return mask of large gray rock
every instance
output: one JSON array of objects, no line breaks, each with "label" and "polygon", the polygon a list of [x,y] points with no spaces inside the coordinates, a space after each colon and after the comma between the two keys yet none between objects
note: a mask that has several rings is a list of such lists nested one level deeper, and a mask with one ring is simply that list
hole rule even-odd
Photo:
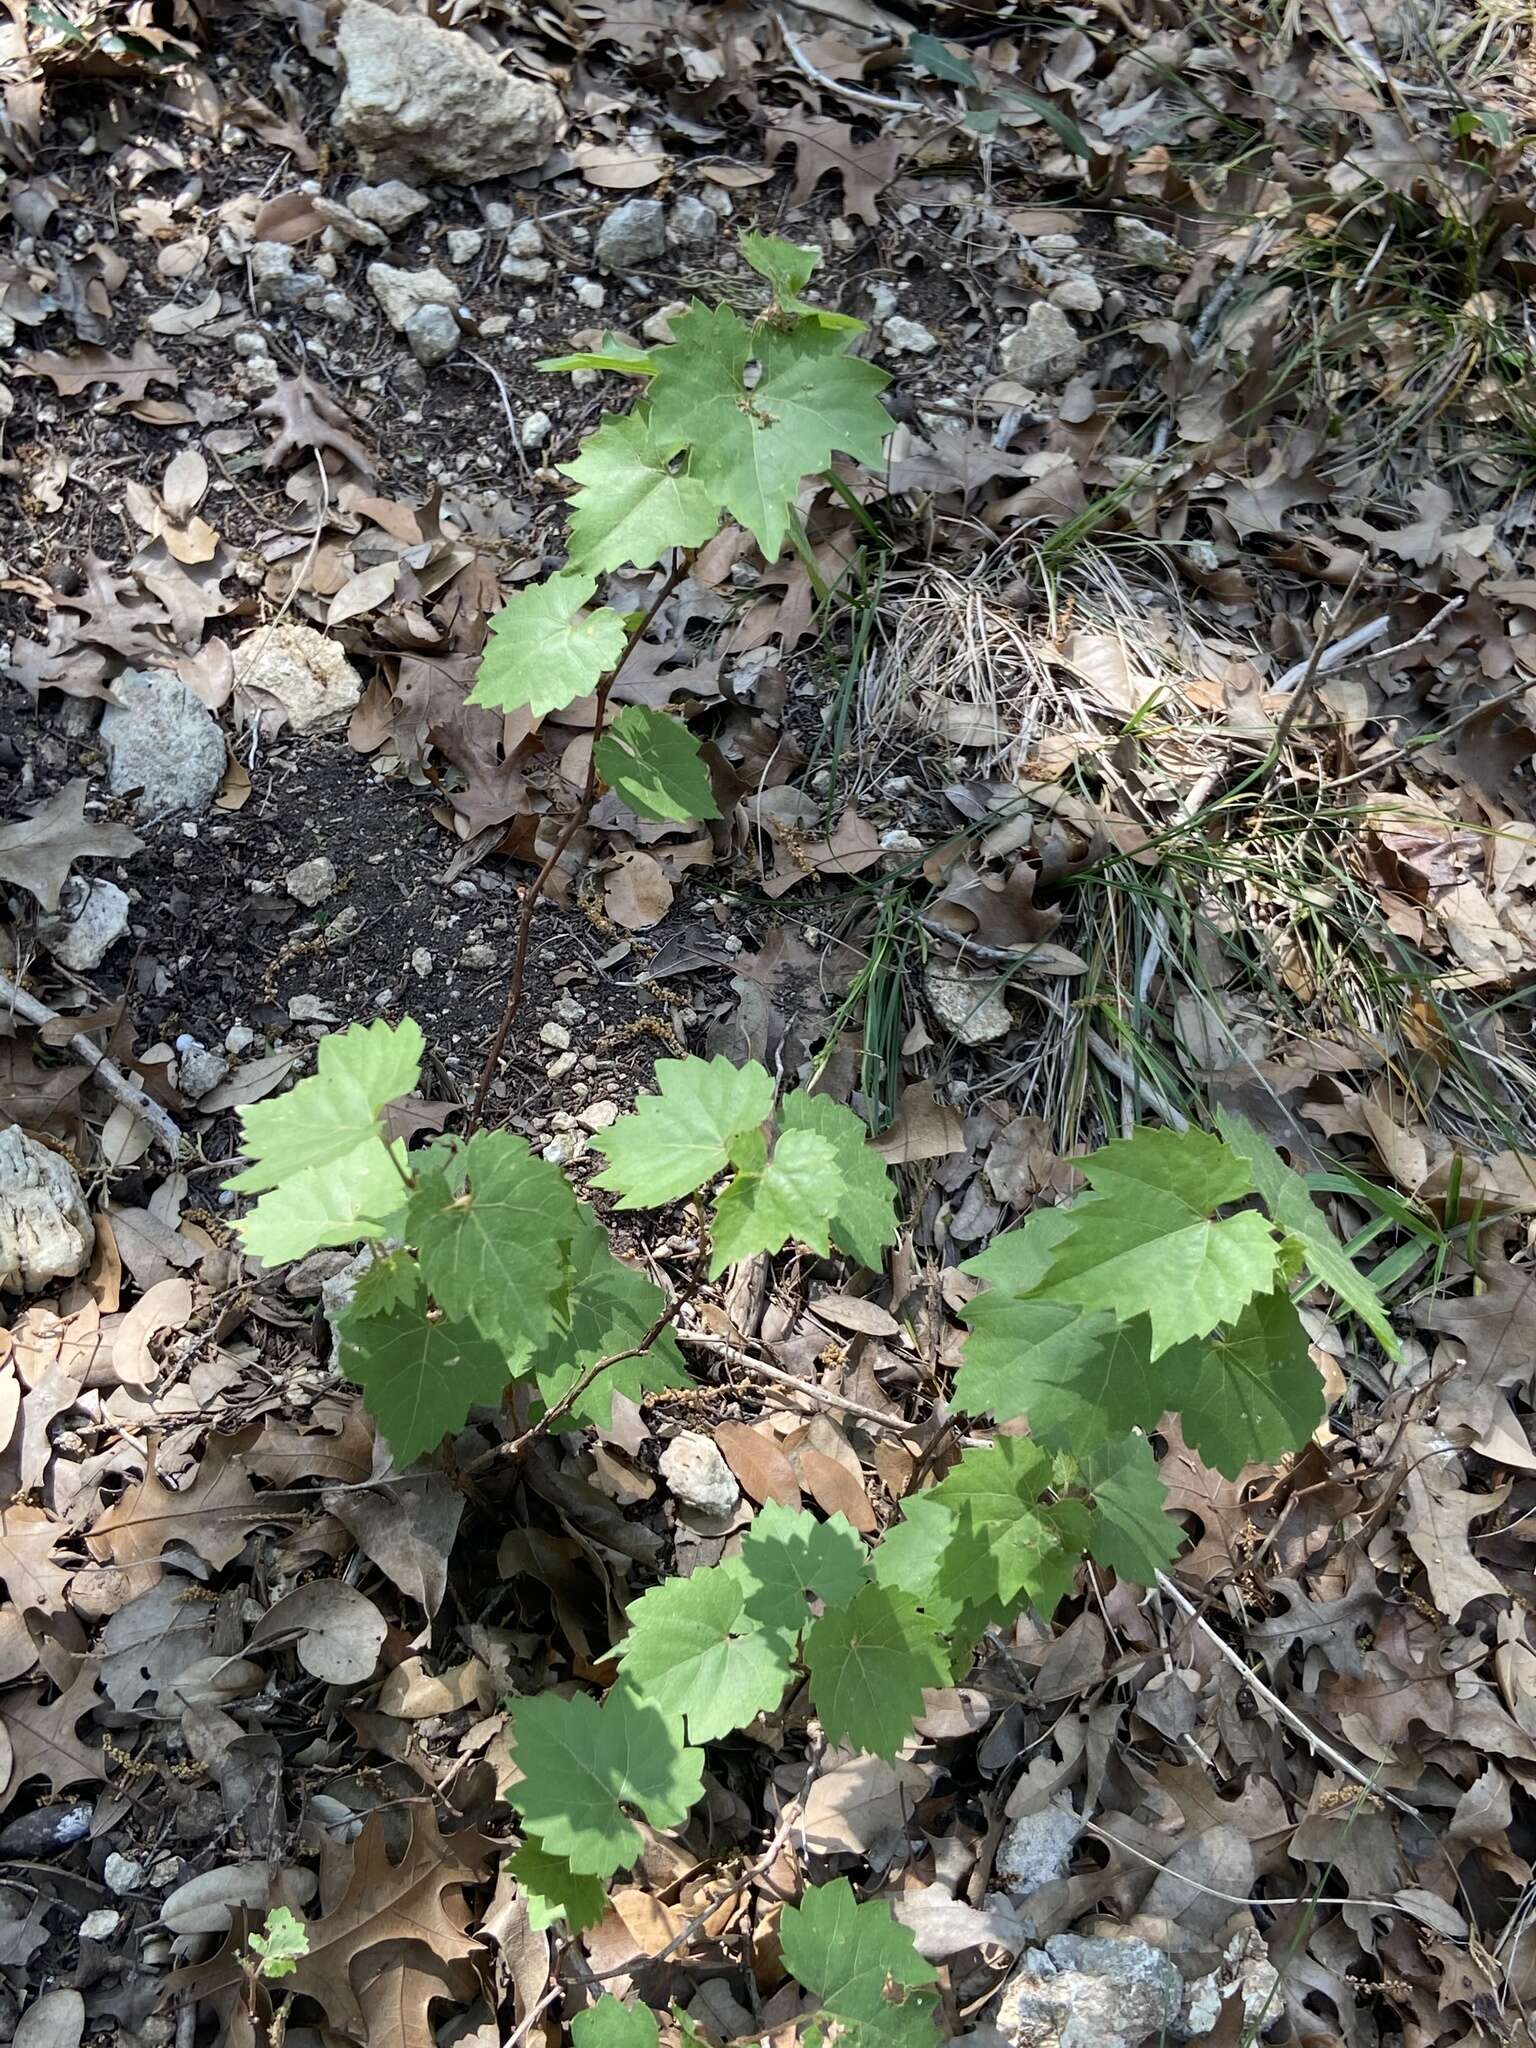
[{"label": "large gray rock", "polygon": [[137,809],[141,817],[173,811],[204,811],[222,782],[226,763],[225,744],[213,715],[182,678],[167,670],[136,671],[126,669],[112,685],[117,702],[108,705],[101,720],[100,736],[107,755],[109,786],[115,796],[138,791]]},{"label": "large gray rock", "polygon": [[403,333],[417,362],[424,368],[432,368],[445,361],[457,351],[462,338],[458,322],[452,309],[440,303],[433,303],[421,307],[405,321]]},{"label": "large gray rock", "polygon": [[[431,203],[428,196],[397,179],[390,179],[378,184],[356,186],[347,195],[346,208],[355,218],[388,234],[396,233],[418,214],[427,210]],[[325,217],[324,209],[317,200],[316,209]]]},{"label": "large gray rock", "polygon": [[682,1433],[668,1444],[659,1461],[659,1472],[674,1495],[684,1505],[713,1516],[724,1517],[734,1512],[740,1497],[738,1485],[718,1448],[709,1438],[693,1433]]},{"label": "large gray rock", "polygon": [[37,929],[38,942],[61,966],[74,973],[87,973],[98,967],[111,947],[129,929],[129,898],[120,887],[101,877],[88,882],[73,875],[64,884],[59,912],[39,918]]},{"label": "large gray rock", "polygon": [[1168,1957],[1136,1937],[1087,1937],[1064,1934],[1051,1937],[1043,1950],[1029,1950],[1005,1986],[997,2018],[997,2031],[1015,2048],[1135,2048],[1149,2040],[1165,2040],[1179,2015],[1184,1996],[1183,1977]]},{"label": "large gray rock", "polygon": [[997,975],[967,973],[936,960],[926,970],[924,986],[929,1008],[938,1024],[961,1045],[974,1048],[1005,1037],[1013,1028],[1013,1017],[999,990]]},{"label": "large gray rock", "polygon": [[1060,383],[1074,371],[1083,355],[1083,344],[1069,317],[1058,308],[1041,299],[1031,306],[1025,326],[1005,336],[999,353],[1003,373],[1026,386],[1045,389]]},{"label": "large gray rock", "polygon": [[368,172],[474,183],[538,165],[549,154],[563,121],[560,101],[550,86],[513,76],[464,32],[439,28],[416,13],[396,14],[370,0],[347,0],[336,38],[345,83],[335,120]]},{"label": "large gray rock", "polygon": [[594,258],[598,267],[607,272],[629,271],[659,258],[666,250],[666,209],[660,200],[636,198],[625,202],[611,211],[598,229],[594,244]]},{"label": "large gray rock", "polygon": [[27,1293],[45,1288],[57,1279],[73,1277],[84,1268],[94,1249],[94,1225],[78,1177],[65,1159],[12,1125],[0,1131],[0,1289]]}]

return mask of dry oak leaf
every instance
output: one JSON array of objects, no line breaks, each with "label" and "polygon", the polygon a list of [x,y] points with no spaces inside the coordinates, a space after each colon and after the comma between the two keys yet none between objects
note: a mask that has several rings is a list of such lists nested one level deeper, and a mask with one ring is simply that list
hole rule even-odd
[{"label": "dry oak leaf", "polygon": [[0,1508],[0,1577],[17,1609],[35,1608],[55,1612],[64,1606],[64,1595],[77,1566],[57,1564],[54,1553],[59,1539],[70,1534],[65,1525],[41,1508],[22,1504]]},{"label": "dry oak leaf", "polygon": [[66,1693],[45,1703],[41,1691],[29,1685],[0,1695],[0,1724],[9,1738],[15,1762],[8,1786],[12,1794],[31,1778],[45,1777],[56,1795],[75,1784],[102,1781],[106,1777],[99,1748],[82,1743],[76,1732],[77,1723],[99,1702],[95,1665],[86,1663],[76,1675]]},{"label": "dry oak leaf", "polygon": [[264,461],[264,468],[278,468],[293,452],[332,450],[367,476],[375,473],[374,461],[350,430],[351,421],[343,409],[302,375],[281,380],[274,393],[255,408],[257,417],[277,420],[281,431],[268,449]]},{"label": "dry oak leaf", "polygon": [[158,1476],[151,1447],[144,1476],[100,1517],[86,1539],[94,1557],[123,1567],[158,1559],[169,1542],[179,1540],[215,1569],[227,1566],[239,1555],[252,1528],[291,1519],[291,1514],[272,1507],[252,1487],[241,1453],[257,1443],[259,1424],[235,1435],[211,1437],[197,1474],[180,1490],[170,1490]]},{"label": "dry oak leaf", "polygon": [[77,396],[95,382],[107,382],[118,386],[125,398],[144,398],[150,381],[159,381],[174,387],[181,382],[181,372],[158,355],[152,344],[140,338],[128,357],[115,357],[101,347],[87,346],[68,356],[52,351],[34,353],[20,358],[15,367],[24,374],[49,378],[61,396]]},{"label": "dry oak leaf", "polygon": [[767,131],[765,155],[775,165],[786,148],[796,152],[796,173],[785,211],[791,214],[807,200],[824,174],[831,173],[842,183],[842,213],[858,217],[871,229],[880,226],[877,197],[894,179],[912,146],[899,136],[888,135],[862,145],[854,141],[851,125],[830,119],[798,115],[779,122]]},{"label": "dry oak leaf", "polygon": [[[357,1840],[345,1891],[330,1911],[305,1923],[310,1947],[281,1986],[285,1993],[314,1998],[335,2030],[373,2048],[381,2037],[370,2031],[370,2010],[377,2017],[380,1997],[372,1992],[381,1962],[396,1967],[420,1944],[442,1964],[484,1953],[467,1930],[470,1915],[462,1889],[488,1879],[498,1847],[474,1829],[443,1837],[431,1808],[424,1803],[409,1807],[410,1837],[399,1860],[389,1858],[385,1815],[372,1812]],[[233,1914],[229,1942],[207,1962],[176,1973],[167,1987],[187,1998],[214,1998],[242,1981],[241,1956],[249,1919],[239,1911]],[[383,2039],[428,2042],[426,2000],[447,1995],[435,1979],[420,1984],[421,2005],[410,2021],[417,2031],[387,2033]]]},{"label": "dry oak leaf", "polygon": [[28,890],[46,911],[58,911],[62,887],[74,861],[84,858],[126,858],[140,850],[143,842],[125,826],[90,823],[83,816],[88,783],[82,776],[66,784],[52,799],[30,817],[0,827],[0,879]]},{"label": "dry oak leaf", "polygon": [[1467,1607],[1481,1597],[1508,1598],[1510,1589],[1473,1555],[1470,1542],[1471,1525],[1503,1505],[1511,1490],[1510,1481],[1483,1494],[1458,1487],[1461,1458],[1424,1424],[1412,1423],[1404,1431],[1403,1450],[1409,1461],[1404,1483],[1406,1506],[1402,1524],[1404,1537],[1426,1571],[1433,1600],[1449,1622],[1456,1625]]}]

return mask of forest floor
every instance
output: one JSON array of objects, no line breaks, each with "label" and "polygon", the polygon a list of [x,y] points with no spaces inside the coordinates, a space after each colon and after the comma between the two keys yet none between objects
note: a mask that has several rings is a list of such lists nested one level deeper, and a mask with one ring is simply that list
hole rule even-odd
[{"label": "forest floor", "polygon": [[[1092,2039],[1450,2044],[1531,2039],[1536,1906],[1536,1042],[1536,344],[1535,77],[1519,12],[1305,0],[1284,8],[1044,6],[1017,20],[986,8],[443,5],[433,18],[557,95],[562,116],[525,170],[377,176],[338,124],[337,16],[318,0],[63,0],[0,29],[9,253],[0,254],[0,624],[0,1114],[79,1178],[71,1244],[25,1271],[1,1237],[0,1425],[0,2042],[256,2042],[252,2012],[187,1990],[238,1912],[305,1912],[335,1991],[286,2011],[287,2046],[557,2043],[598,1980],[723,2042],[797,2031],[775,1917],[812,1877],[888,1899],[939,1973],[942,2030],[991,2044],[1009,1971],[1065,1974]],[[491,617],[511,587],[558,561],[566,463],[619,387],[534,367],[611,329],[640,342],[691,296],[747,300],[736,236],[752,226],[822,247],[821,301],[864,318],[896,423],[887,468],[804,505],[820,579],[731,529],[701,555],[625,673],[628,699],[684,713],[733,803],[709,826],[649,826],[604,797],[537,906],[527,993],[491,1092],[492,1115],[586,1182],[591,1138],[649,1087],[658,1055],[727,1052],[852,1102],[900,1178],[902,1238],[882,1275],[791,1255],[736,1271],[699,1306],[696,1388],[630,1403],[478,1487],[448,1450],[397,1476],[334,1362],[323,1294],[345,1251],[265,1272],[231,1231],[237,1112],[305,1074],[327,1029],[409,1014],[427,1034],[427,1080],[400,1128],[452,1128],[497,1023],[522,893],[579,798],[590,750],[590,699],[541,724],[466,705]],[[1238,1109],[1309,1175],[1390,1302],[1400,1360],[1319,1294],[1304,1309],[1330,1417],[1302,1456],[1225,1480],[1164,1430],[1159,1469],[1190,1535],[1169,1596],[1088,1566],[1060,1612],[994,1633],[894,1764],[810,1748],[803,1701],[714,1752],[705,1803],[646,1853],[585,1936],[537,1928],[506,1869],[505,1701],[534,1684],[604,1681],[627,1599],[662,1574],[716,1561],[769,1496],[882,1530],[936,1459],[976,1251],[1080,1182],[1073,1157],[1145,1121],[1204,1123]],[[724,1517],[678,1497],[657,1467],[679,1432],[718,1438],[740,1493]],[[81,1031],[180,1129],[177,1158],[68,1042]],[[681,1279],[680,1244],[623,1218],[622,1248],[662,1283]],[[1141,1978],[1166,1957],[1188,1987],[1177,2019],[1150,2026]],[[474,149],[451,120],[417,152]]]}]

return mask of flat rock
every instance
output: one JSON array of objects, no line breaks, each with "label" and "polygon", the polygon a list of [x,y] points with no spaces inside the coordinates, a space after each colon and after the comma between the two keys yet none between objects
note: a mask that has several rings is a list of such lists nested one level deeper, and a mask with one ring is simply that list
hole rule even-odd
[{"label": "flat rock", "polygon": [[1185,1996],[1182,1974],[1168,1957],[1136,1937],[1086,1937],[1064,1934],[1053,1936],[1043,1948],[1028,1951],[1005,1986],[996,2021],[997,2031],[1015,2048],[1134,2048],[1149,2040],[1166,2040]]},{"label": "flat rock", "polygon": [[1176,268],[1179,254],[1179,245],[1173,236],[1140,219],[1123,215],[1116,218],[1114,228],[1114,240],[1117,253],[1134,264],[1155,269]]},{"label": "flat rock", "polygon": [[440,28],[417,13],[397,14],[371,0],[347,0],[336,36],[344,86],[334,119],[368,173],[476,183],[539,165],[549,153],[563,124],[561,101],[550,86],[514,75],[462,31]]},{"label": "flat rock", "polygon": [[1010,1892],[1027,1896],[1066,1875],[1076,1845],[1083,1832],[1083,1822],[1069,1803],[1054,1801],[1038,1811],[1011,1821],[999,1844],[994,1867],[996,1880]]},{"label": "flat rock", "polygon": [[107,755],[109,786],[114,796],[139,791],[136,807],[141,816],[177,811],[200,812],[208,807],[224,776],[226,761],[224,741],[212,713],[181,678],[168,670],[126,670],[111,686],[118,701],[105,707],[99,733]]},{"label": "flat rock", "polygon": [[434,303],[419,307],[404,323],[403,334],[417,362],[424,368],[433,368],[450,358],[458,350],[462,337],[458,321],[451,307]]},{"label": "flat rock", "polygon": [[660,200],[636,198],[619,205],[608,214],[597,231],[593,247],[594,259],[598,267],[607,272],[628,271],[655,260],[664,254],[666,246],[666,209]]},{"label": "flat rock", "polygon": [[1012,1015],[998,990],[996,976],[963,973],[939,963],[930,964],[925,976],[925,994],[932,1014],[945,1031],[965,1047],[982,1046],[1005,1036],[1013,1027]]},{"label": "flat rock", "polygon": [[417,314],[431,306],[451,309],[458,304],[462,295],[456,282],[435,266],[427,266],[415,272],[380,262],[368,264],[366,276],[370,287],[391,326],[403,333]]},{"label": "flat rock", "polygon": [[0,1290],[25,1293],[41,1290],[57,1280],[76,1276],[90,1260],[95,1240],[93,1221],[78,1177],[66,1160],[13,1125],[0,1131]]},{"label": "flat rock", "polygon": [[59,912],[38,918],[37,941],[61,966],[75,973],[87,973],[99,966],[112,946],[128,929],[130,904],[127,894],[111,881],[99,877],[87,883],[82,877],[70,876],[63,887]]},{"label": "flat rock", "polygon": [[672,1492],[681,1503],[702,1513],[721,1517],[731,1515],[741,1498],[738,1485],[722,1455],[711,1439],[694,1433],[684,1433],[671,1440],[659,1460],[659,1472]]},{"label": "flat rock", "polygon": [[248,720],[260,719],[266,732],[277,731],[285,722],[298,734],[342,731],[362,693],[362,682],[339,643],[299,621],[281,620],[274,627],[258,629],[237,649],[234,663],[237,701]]},{"label": "flat rock", "polygon": [[333,862],[326,856],[317,856],[291,867],[284,875],[284,886],[288,894],[304,908],[313,910],[336,890],[337,871]]},{"label": "flat rock", "polygon": [[[396,233],[432,203],[427,195],[398,179],[389,179],[380,183],[355,186],[347,195],[344,207],[352,216],[386,235]],[[322,202],[316,200],[316,211],[327,219]]]},{"label": "flat rock", "polygon": [[937,339],[925,325],[898,314],[888,316],[883,325],[882,332],[885,345],[892,353],[928,354],[938,346]]},{"label": "flat rock", "polygon": [[1001,343],[1000,360],[1004,374],[1031,388],[1048,389],[1065,380],[1075,370],[1083,355],[1083,343],[1069,317],[1057,307],[1041,299],[1030,307],[1025,326],[1008,334]]}]

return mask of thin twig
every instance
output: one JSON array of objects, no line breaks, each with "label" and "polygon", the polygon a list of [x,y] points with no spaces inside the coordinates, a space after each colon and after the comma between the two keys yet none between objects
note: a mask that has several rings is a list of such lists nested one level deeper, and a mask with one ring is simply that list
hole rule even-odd
[{"label": "thin twig", "polygon": [[503,407],[515,456],[520,466],[525,482],[532,483],[533,479],[506,384],[502,376],[493,364],[467,348],[463,353],[490,376],[495,385]]},{"label": "thin twig", "polygon": [[876,110],[906,113],[929,114],[932,110],[922,103],[873,93],[840,82],[817,68],[810,60],[781,16],[775,12],[772,18],[781,35],[787,52],[796,68],[810,81],[822,89],[851,103]]},{"label": "thin twig", "polygon": [[1527,678],[1512,687],[1470,707],[1449,723],[1375,757],[1364,767],[1323,786],[1328,794],[1362,780],[1375,777],[1382,768],[1410,758],[1432,746],[1437,746],[1452,737],[1475,719],[1530,694],[1536,685]]},{"label": "thin twig", "polygon": [[1290,700],[1276,725],[1266,756],[1253,779],[1264,779],[1280,761],[1288,737],[1304,705],[1310,701],[1324,658],[1333,640],[1335,631],[1366,572],[1369,558],[1363,553],[1337,607],[1324,621],[1315,637],[1313,647]]},{"label": "thin twig", "polygon": [[[166,1111],[133,1082],[82,1033],[74,1033],[67,1039],[67,1047],[94,1070],[94,1078],[125,1107],[147,1124],[174,1162],[179,1157],[184,1142],[182,1131]],[[37,1026],[56,1025],[64,1021],[57,1012],[20,988],[11,978],[0,971],[0,1000],[27,1022]]]},{"label": "thin twig", "polygon": [[581,799],[559,835],[551,851],[525,893],[516,930],[513,961],[501,1018],[485,1058],[464,1128],[466,1138],[478,1129],[483,1119],[486,1103],[512,1024],[522,998],[533,915],[561,858],[590,814],[597,787],[597,750],[611,690],[636,647],[640,644],[661,607],[686,573],[687,558],[681,556],[664,580],[626,644],[617,662],[598,686],[588,767]]},{"label": "thin twig", "polygon": [[680,1344],[712,1354],[732,1365],[803,1396],[808,1400],[849,1414],[872,1426],[893,1434],[916,1436],[922,1433],[918,1425],[884,1415],[872,1408],[767,1363],[723,1338],[707,1332],[679,1329],[676,1337]]},{"label": "thin twig", "polygon": [[1300,1736],[1315,1753],[1378,1798],[1415,1820],[1422,1818],[1412,1806],[1378,1784],[1373,1776],[1322,1737],[1251,1669],[1246,1660],[1221,1637],[1174,1582],[1160,1570],[1155,1576],[1159,1587],[1191,1622],[1205,1634],[1219,1653],[1242,1677],[1245,1684]]},{"label": "thin twig", "polygon": [[1189,1121],[1158,1088],[1112,1048],[1100,1033],[1089,1030],[1086,1035],[1089,1051],[1111,1075],[1134,1090],[1145,1105],[1157,1114],[1176,1132],[1189,1129]]},{"label": "thin twig", "polygon": [[1401,1912],[1397,1903],[1353,1896],[1334,1897],[1307,1895],[1300,1896],[1248,1897],[1231,1894],[1166,1867],[1166,1860],[1151,1856],[1089,1818],[1081,1821],[1085,1830],[1151,1868],[1164,1872],[1170,1883],[1183,1884],[1193,1891],[1238,1907],[1257,1908],[1274,1908],[1313,1905],[1363,1906],[1375,1910]]}]

